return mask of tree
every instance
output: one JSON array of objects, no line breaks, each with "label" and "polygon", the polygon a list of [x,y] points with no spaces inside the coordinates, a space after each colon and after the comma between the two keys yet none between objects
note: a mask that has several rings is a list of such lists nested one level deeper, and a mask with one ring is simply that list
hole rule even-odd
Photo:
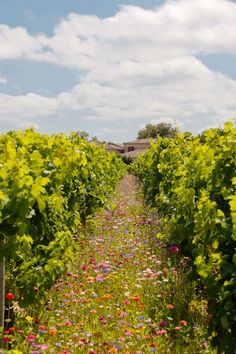
[{"label": "tree", "polygon": [[88,140],[89,136],[89,133],[85,132],[87,131],[80,130],[76,132],[76,135],[81,138],[87,140]]},{"label": "tree", "polygon": [[78,143],[82,140],[80,139],[88,140],[89,136],[89,135],[90,134],[85,131],[79,130],[81,131],[71,132],[70,134],[70,138],[73,143]]},{"label": "tree", "polygon": [[161,123],[155,124],[147,124],[145,128],[141,129],[138,133],[138,135],[137,139],[154,138],[154,139],[160,136],[161,137],[167,137],[172,138],[178,133],[178,129],[176,127],[172,127],[171,124],[162,122]]}]

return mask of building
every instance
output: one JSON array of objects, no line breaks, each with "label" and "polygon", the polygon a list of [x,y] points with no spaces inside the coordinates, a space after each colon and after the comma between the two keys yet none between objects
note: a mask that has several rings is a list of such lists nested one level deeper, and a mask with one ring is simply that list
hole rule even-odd
[{"label": "building", "polygon": [[120,156],[124,153],[124,145],[122,144],[114,143],[110,142],[106,144],[105,149],[108,152],[113,152]]},{"label": "building", "polygon": [[152,139],[139,139],[137,140],[131,141],[123,143],[124,144],[114,143],[110,142],[106,144],[105,148],[107,152],[113,152],[117,154],[118,156],[130,158],[133,160],[137,158],[138,157],[150,147],[150,140]]},{"label": "building", "polygon": [[124,143],[124,152],[121,156],[129,157],[133,159],[135,159],[138,157],[150,147],[151,143],[150,144],[151,139],[139,139],[137,140],[136,140]]}]

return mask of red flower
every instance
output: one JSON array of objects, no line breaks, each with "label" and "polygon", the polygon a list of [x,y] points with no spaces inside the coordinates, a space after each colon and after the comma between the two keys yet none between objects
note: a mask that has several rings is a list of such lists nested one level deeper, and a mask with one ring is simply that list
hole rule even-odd
[{"label": "red flower", "polygon": [[3,337],[2,340],[4,343],[11,342],[11,338],[7,337]]},{"label": "red flower", "polygon": [[180,250],[176,245],[173,245],[169,247],[169,252],[173,254],[177,254],[181,251]]},{"label": "red flower", "polygon": [[11,293],[7,293],[5,297],[7,300],[13,300],[14,299],[14,295]]},{"label": "red flower", "polygon": [[29,334],[27,337],[27,339],[28,341],[33,343],[36,339],[36,336],[33,334]]},{"label": "red flower", "polygon": [[10,333],[15,331],[15,328],[14,327],[10,327],[8,330]]}]

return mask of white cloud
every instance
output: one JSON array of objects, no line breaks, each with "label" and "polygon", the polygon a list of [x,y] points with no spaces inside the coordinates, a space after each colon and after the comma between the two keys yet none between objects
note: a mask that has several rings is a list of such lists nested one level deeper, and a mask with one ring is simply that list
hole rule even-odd
[{"label": "white cloud", "polygon": [[0,59],[11,59],[30,58],[33,53],[36,53],[42,49],[39,39],[41,37],[34,37],[29,34],[26,29],[21,27],[11,28],[6,25],[0,25]]},{"label": "white cloud", "polygon": [[55,113],[57,108],[57,100],[53,98],[50,98],[37,95],[33,93],[29,93],[26,95],[13,96],[4,94],[0,94],[0,119],[4,120],[8,119],[14,121],[18,121],[23,118],[24,119],[30,118],[43,115],[49,115]]},{"label": "white cloud", "polygon": [[6,84],[7,82],[7,78],[6,78],[2,76],[0,76],[0,84]]},{"label": "white cloud", "polygon": [[175,117],[184,128],[195,130],[201,129],[208,125],[216,125],[236,114],[236,81],[207,68],[196,56],[202,53],[217,53],[236,54],[236,4],[228,0],[169,0],[163,5],[152,10],[145,10],[139,7],[129,6],[122,6],[116,15],[105,19],[77,14],[71,14],[60,22],[55,28],[54,34],[50,37],[43,34],[30,35],[27,30],[20,27],[12,28],[0,24],[0,59],[17,59],[22,58],[33,61],[42,61],[65,67],[84,70],[83,79],[69,92],[63,92],[54,98],[32,94],[13,97],[8,95],[0,95],[0,103],[1,117],[33,117],[47,114],[52,115],[62,112],[78,111],[82,118],[92,120],[104,120],[121,122],[134,121],[155,121],[163,117]]}]

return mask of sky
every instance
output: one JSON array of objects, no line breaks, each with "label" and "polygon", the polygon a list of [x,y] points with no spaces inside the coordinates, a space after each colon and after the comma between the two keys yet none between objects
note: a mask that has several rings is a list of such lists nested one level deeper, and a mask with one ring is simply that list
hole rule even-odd
[{"label": "sky", "polygon": [[236,117],[236,0],[49,0],[0,0],[0,131],[17,130],[34,126],[38,132],[54,133],[84,130],[102,140],[118,142],[124,142],[135,138],[139,130],[149,123],[167,122],[177,126],[183,131],[189,131],[195,134],[212,127],[220,127],[226,121]]}]

